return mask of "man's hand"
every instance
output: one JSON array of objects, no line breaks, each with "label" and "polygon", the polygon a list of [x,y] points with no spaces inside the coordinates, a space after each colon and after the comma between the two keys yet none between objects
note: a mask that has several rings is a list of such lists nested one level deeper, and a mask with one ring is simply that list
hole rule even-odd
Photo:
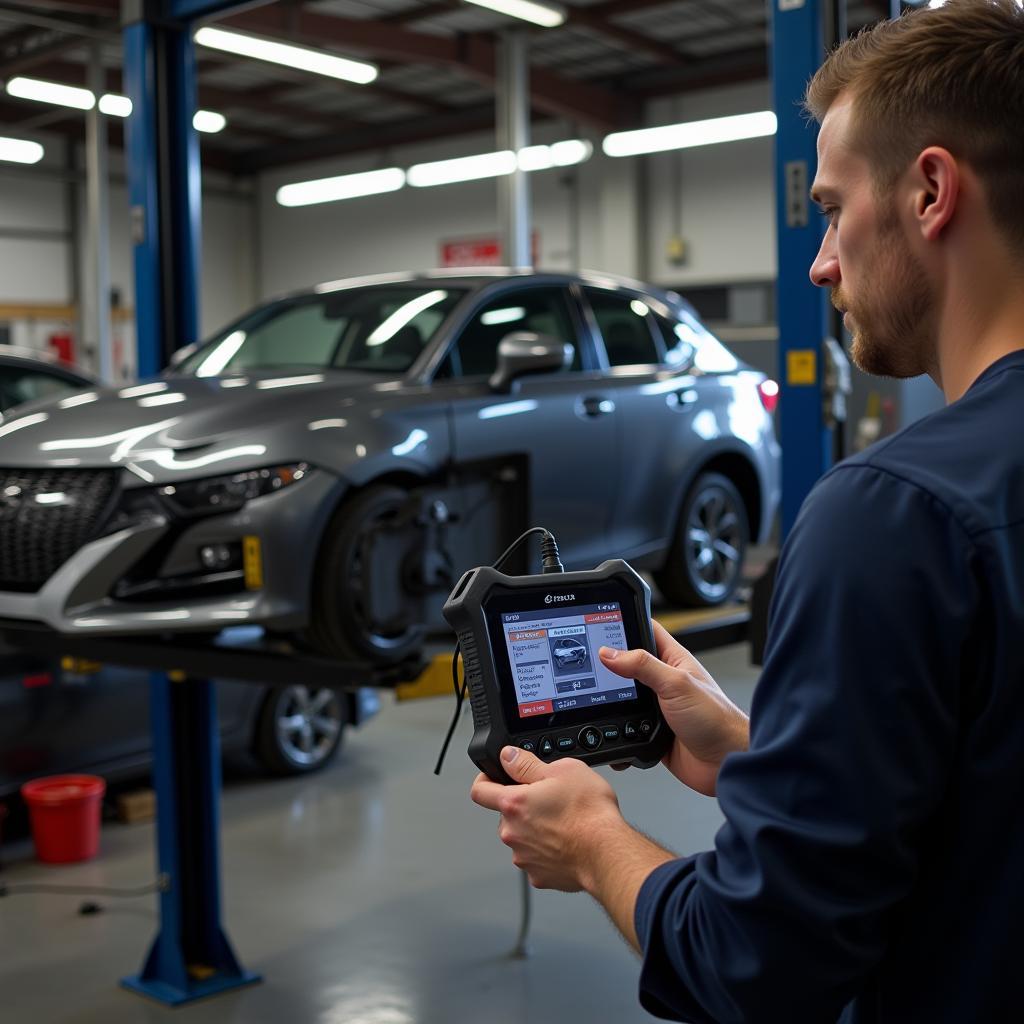
[{"label": "man's hand", "polygon": [[637,895],[646,877],[658,866],[675,857],[629,826],[621,816],[616,795],[606,780],[580,761],[568,757],[546,765],[534,755],[514,747],[503,748],[502,765],[517,785],[497,784],[481,773],[474,781],[471,792],[474,802],[500,813],[499,838],[513,850],[513,863],[525,871],[534,887],[573,892],[585,890],[603,905],[630,944],[639,949],[633,918]]},{"label": "man's hand", "polygon": [[603,646],[599,653],[603,664],[618,675],[639,680],[657,693],[665,719],[676,738],[664,761],[669,770],[686,785],[705,795],[715,795],[719,765],[729,752],[748,749],[749,723],[746,715],[732,703],[701,664],[656,621],[653,625],[659,658],[644,650],[622,651]]},{"label": "man's hand", "polygon": [[535,887],[574,892],[592,888],[596,848],[614,832],[630,829],[621,816],[615,792],[606,780],[580,761],[568,757],[547,765],[533,754],[514,747],[506,747],[502,752],[502,765],[513,780],[524,785],[502,785],[480,773],[472,786],[471,795],[475,803],[500,813],[499,838],[513,850],[513,863],[526,872]]}]

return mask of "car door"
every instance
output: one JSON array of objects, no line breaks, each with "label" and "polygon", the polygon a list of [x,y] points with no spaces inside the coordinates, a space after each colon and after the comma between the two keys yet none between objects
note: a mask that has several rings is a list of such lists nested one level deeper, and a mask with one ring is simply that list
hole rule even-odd
[{"label": "car door", "polygon": [[[539,284],[491,292],[471,314],[455,337],[436,382],[450,392],[453,415],[453,445],[455,461],[466,463],[520,455],[527,457],[528,524],[544,526],[555,532],[566,567],[588,568],[609,554],[607,532],[617,480],[618,440],[616,408],[605,392],[603,374],[595,367],[593,351],[583,334],[579,307],[562,284]],[[496,367],[499,342],[508,334],[519,331],[532,331],[570,343],[574,352],[572,365],[563,372],[529,375],[515,381],[508,392],[494,393],[487,382]]]},{"label": "car door", "polygon": [[714,442],[728,432],[728,395],[717,376],[694,372],[693,359],[696,349],[684,332],[674,332],[677,324],[669,308],[656,299],[623,289],[588,287],[583,288],[587,313],[598,335],[608,363],[608,391],[618,410],[624,452],[609,532],[612,546],[625,557],[641,558],[662,548],[674,523],[683,483],[690,477],[698,459],[712,454]]}]

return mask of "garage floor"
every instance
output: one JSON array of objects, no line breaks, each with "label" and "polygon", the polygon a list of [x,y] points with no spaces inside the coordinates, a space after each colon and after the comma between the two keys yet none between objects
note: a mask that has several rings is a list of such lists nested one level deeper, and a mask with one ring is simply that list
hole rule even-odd
[{"label": "garage floor", "polygon": [[[340,758],[330,770],[308,780],[268,781],[245,775],[231,780],[224,793],[222,846],[227,930],[244,965],[265,975],[261,985],[172,1011],[117,988],[116,979],[139,969],[157,921],[152,900],[101,900],[106,910],[95,917],[78,917],[78,897],[19,895],[0,901],[0,1001],[5,1024],[109,1024],[113,1022],[356,1024],[540,1024],[588,1019],[619,1024],[653,1020],[636,1003],[637,961],[596,905],[584,896],[535,892],[530,959],[510,960],[519,915],[519,878],[496,834],[496,817],[470,803],[468,789],[474,771],[464,753],[470,730],[468,715],[462,722],[441,779],[431,772],[451,710],[450,701],[434,699],[396,705],[388,698],[379,717],[348,737]],[[715,802],[685,790],[661,769],[610,774],[628,820],[672,848],[686,853],[708,846],[721,819]],[[154,877],[152,827],[106,825],[98,861],[56,869],[33,863],[28,842],[6,848],[4,880],[135,886]],[[747,708],[756,677],[743,646],[710,653],[703,660],[732,698]]]}]

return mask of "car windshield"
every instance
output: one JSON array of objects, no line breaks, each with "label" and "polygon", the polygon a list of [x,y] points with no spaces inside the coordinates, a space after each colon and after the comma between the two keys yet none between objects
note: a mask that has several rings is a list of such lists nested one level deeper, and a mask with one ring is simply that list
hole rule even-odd
[{"label": "car windshield", "polygon": [[259,369],[303,366],[401,374],[409,368],[466,290],[422,283],[363,287],[282,300],[258,309],[206,343],[178,366],[176,372],[202,377]]}]

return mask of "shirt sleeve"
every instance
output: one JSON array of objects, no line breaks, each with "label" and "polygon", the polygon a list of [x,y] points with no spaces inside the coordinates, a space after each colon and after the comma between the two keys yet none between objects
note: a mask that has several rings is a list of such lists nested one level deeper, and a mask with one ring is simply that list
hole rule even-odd
[{"label": "shirt sleeve", "polygon": [[925,832],[941,800],[954,759],[963,657],[978,587],[971,571],[970,542],[952,514],[926,491],[881,469],[858,464],[837,467],[810,495],[780,559],[764,667],[753,698],[750,751],[729,755],[718,776],[718,799],[726,820],[711,851],[663,865],[648,877],[638,897],[634,919],[644,954],[640,985],[641,1003],[654,1015],[697,1022],[834,1021],[881,958],[901,902],[914,885]]}]

